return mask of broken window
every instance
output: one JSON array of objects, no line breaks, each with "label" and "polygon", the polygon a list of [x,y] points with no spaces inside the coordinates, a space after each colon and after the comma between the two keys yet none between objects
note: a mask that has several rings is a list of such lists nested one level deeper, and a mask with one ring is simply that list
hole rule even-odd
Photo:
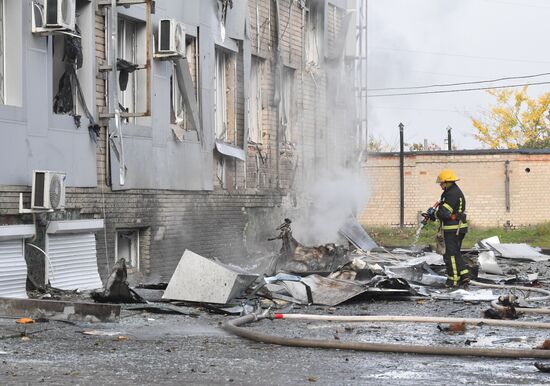
[{"label": "broken window", "polygon": [[[183,99],[177,80],[176,72],[174,63],[172,70],[172,74],[170,80],[171,94],[170,101],[171,105],[170,116],[170,122],[177,125],[184,130],[196,130],[197,128],[192,127]],[[195,89],[195,97],[198,102],[197,77],[197,67],[198,69],[197,60],[198,56],[196,51],[197,47],[196,38],[188,36],[186,38],[186,57]]]},{"label": "broken window", "polygon": [[292,142],[292,133],[294,109],[294,69],[288,67],[284,67],[283,74],[283,86],[281,102],[282,111],[281,118],[281,122],[283,137],[283,142],[288,143]]},{"label": "broken window", "polygon": [[322,55],[323,33],[323,9],[321,3],[317,4],[316,2],[310,2],[309,9],[307,16],[305,31],[305,49],[306,63],[314,66],[319,64]]},{"label": "broken window", "polygon": [[[119,106],[122,113],[134,113],[146,110],[146,72],[137,70],[144,67],[138,63],[145,63],[147,54],[145,38],[146,32],[146,26],[144,22],[138,21],[124,17],[118,17],[117,67],[119,74]],[[129,118],[128,122],[136,122],[136,118]]]},{"label": "broken window", "polygon": [[343,20],[345,11],[341,8],[338,7],[333,4],[328,4],[328,13],[327,17],[328,21],[327,26],[327,48],[329,53],[333,52],[339,49],[337,39],[339,33],[342,27]]},{"label": "broken window", "polygon": [[252,56],[250,80],[250,103],[249,112],[250,120],[248,141],[256,143],[262,143],[262,77],[263,61],[259,58]]},{"label": "broken window", "polygon": [[133,268],[139,270],[139,249],[140,240],[139,233],[140,233],[138,229],[122,229],[117,231],[116,244],[116,254],[115,258],[117,262],[120,258],[124,258],[128,267]]},{"label": "broken window", "polygon": [[217,47],[216,52],[215,87],[216,87],[215,98],[215,132],[216,138],[227,142],[231,142],[230,132],[234,133],[235,127],[235,109],[236,71],[236,65],[235,54],[229,52],[218,48]]},{"label": "broken window", "polygon": [[[76,2],[75,29],[72,35],[64,34],[53,34],[50,38],[52,61],[52,88],[54,95],[53,111],[57,114],[68,114],[79,116],[87,113],[86,98],[91,99],[93,94],[91,83],[84,79],[91,71],[91,63],[84,63],[84,50],[91,50],[91,40],[86,32],[91,30],[90,14],[91,10],[89,0],[79,0]],[[77,96],[80,88],[81,97]]]},{"label": "broken window", "polygon": [[226,189],[227,185],[226,180],[226,168],[225,157],[221,156],[217,158],[216,169],[216,176],[219,184],[222,189]]}]

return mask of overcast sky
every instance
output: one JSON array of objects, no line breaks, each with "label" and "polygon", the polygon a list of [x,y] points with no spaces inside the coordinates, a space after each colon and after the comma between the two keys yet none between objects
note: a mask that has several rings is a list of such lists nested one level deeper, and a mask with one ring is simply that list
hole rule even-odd
[{"label": "overcast sky", "polygon": [[[466,82],[550,72],[550,0],[368,0],[368,72],[369,89],[380,88],[431,85],[435,83]],[[369,97],[369,133],[382,139],[394,149],[398,149],[398,123],[405,123],[405,143],[421,143],[425,138],[443,147],[447,126],[453,127],[453,140],[460,150],[484,147],[474,138],[475,131],[469,119],[470,114],[477,115],[491,104],[492,98],[482,91],[398,97]],[[497,85],[531,82],[550,81],[550,75],[531,79],[498,82]],[[542,86],[531,86],[528,93],[536,97],[550,90],[549,84]],[[467,87],[485,87],[491,84],[482,84]],[[376,91],[369,91],[370,95],[383,93]]]}]

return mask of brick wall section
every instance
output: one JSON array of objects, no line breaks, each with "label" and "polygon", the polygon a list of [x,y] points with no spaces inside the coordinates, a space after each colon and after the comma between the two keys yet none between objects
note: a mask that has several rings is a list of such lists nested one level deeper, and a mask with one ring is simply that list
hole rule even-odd
[{"label": "brick wall section", "polygon": [[[410,225],[417,225],[418,213],[424,211],[440,198],[441,190],[435,179],[442,168],[452,168],[461,179],[458,183],[466,197],[469,222],[479,226],[501,226],[509,222],[513,226],[523,226],[550,221],[550,214],[548,210],[548,181],[550,181],[550,153],[522,154],[518,152],[468,152],[407,154],[405,158],[405,224]],[[368,200],[360,215],[360,222],[368,226],[389,225],[399,225],[399,157],[397,153],[371,155],[363,165],[363,173],[369,184],[370,192]],[[505,162],[509,160],[510,198],[509,212],[506,207]]]}]

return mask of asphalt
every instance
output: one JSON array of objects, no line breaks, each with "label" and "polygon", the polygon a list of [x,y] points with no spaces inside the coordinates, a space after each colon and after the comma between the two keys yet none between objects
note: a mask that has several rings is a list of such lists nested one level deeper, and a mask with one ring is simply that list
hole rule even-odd
[{"label": "asphalt", "polygon": [[[450,357],[285,347],[254,342],[230,335],[220,327],[223,322],[235,316],[215,315],[197,307],[195,316],[123,311],[120,323],[81,323],[73,324],[53,321],[22,325],[9,318],[0,319],[0,385],[58,384],[101,385],[105,384],[132,385],[194,384],[201,385],[398,385],[438,384],[537,385],[550,384],[550,374],[539,372],[533,365],[534,359],[499,359],[468,357]],[[540,345],[549,337],[549,331],[485,326],[473,326],[460,333],[442,332],[435,324],[395,323],[375,323],[363,324],[286,320],[261,320],[246,327],[261,332],[290,337],[333,339],[342,341],[437,345],[447,346],[530,349]],[[445,301],[398,301],[376,300],[336,307],[296,307],[290,312],[305,313],[355,315],[405,315],[479,317],[489,304]],[[548,317],[524,316],[519,320],[550,321]],[[82,332],[93,331],[107,335],[86,335]]]}]

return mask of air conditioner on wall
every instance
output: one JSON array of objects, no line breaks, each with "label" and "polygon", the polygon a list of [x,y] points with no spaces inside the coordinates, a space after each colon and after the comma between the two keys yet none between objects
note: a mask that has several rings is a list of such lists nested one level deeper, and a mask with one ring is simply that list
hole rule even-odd
[{"label": "air conditioner on wall", "polygon": [[164,55],[171,55],[185,57],[186,52],[185,35],[185,28],[183,24],[178,22],[173,19],[159,19],[158,40],[158,53]]},{"label": "air conditioner on wall", "polygon": [[76,0],[44,0],[44,5],[43,7],[35,1],[33,2],[32,13],[32,24],[33,32],[46,32],[64,30],[74,31],[75,27],[76,9]]},{"label": "air conditioner on wall", "polygon": [[61,172],[33,170],[31,206],[32,209],[64,209],[65,205],[65,182],[66,174]]}]

